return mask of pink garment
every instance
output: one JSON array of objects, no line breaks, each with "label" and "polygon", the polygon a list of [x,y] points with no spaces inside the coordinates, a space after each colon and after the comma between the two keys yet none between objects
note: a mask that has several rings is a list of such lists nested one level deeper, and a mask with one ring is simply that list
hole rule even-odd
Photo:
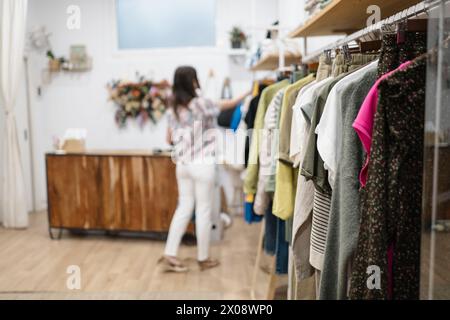
[{"label": "pink garment", "polygon": [[378,100],[378,87],[380,83],[398,70],[402,70],[411,64],[413,61],[407,61],[399,66],[398,68],[380,77],[373,86],[366,97],[354,122],[353,127],[360,139],[367,154],[366,161],[360,173],[359,179],[362,187],[365,187],[367,180],[368,167],[370,155],[371,143],[375,116]]}]

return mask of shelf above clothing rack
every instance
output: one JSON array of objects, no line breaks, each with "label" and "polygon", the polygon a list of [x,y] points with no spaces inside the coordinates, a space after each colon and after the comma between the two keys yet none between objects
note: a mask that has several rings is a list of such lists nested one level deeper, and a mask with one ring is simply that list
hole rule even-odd
[{"label": "shelf above clothing rack", "polygon": [[[270,71],[277,70],[279,67],[279,54],[268,54],[260,60],[252,67],[249,69],[252,71]],[[284,57],[285,65],[297,64],[301,64],[302,57],[300,55],[296,55],[291,53],[286,53]]]},{"label": "shelf above clothing rack", "polygon": [[316,15],[311,18],[303,25],[292,31],[288,36],[292,38],[299,37],[305,37],[342,34],[349,34],[365,27],[370,13],[367,13],[368,6],[377,5],[381,11],[381,19],[384,19],[415,4],[419,3],[421,0],[334,0],[329,5]]},{"label": "shelf above clothing rack", "polygon": [[321,53],[322,53],[326,50],[332,49],[339,48],[354,41],[358,41],[369,35],[375,35],[379,36],[381,28],[385,25],[395,23],[405,19],[418,16],[423,13],[428,11],[431,7],[435,5],[435,2],[422,1],[416,4],[411,7],[405,9],[379,22],[354,33],[342,39],[335,42],[331,43],[324,47],[308,55],[303,58],[303,63],[309,63],[317,60]]}]

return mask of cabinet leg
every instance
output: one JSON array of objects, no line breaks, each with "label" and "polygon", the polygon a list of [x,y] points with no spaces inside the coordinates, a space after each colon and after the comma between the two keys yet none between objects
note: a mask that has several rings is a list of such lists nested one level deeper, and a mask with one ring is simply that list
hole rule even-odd
[{"label": "cabinet leg", "polygon": [[51,227],[49,227],[49,235],[52,240],[56,240],[55,239],[59,240],[63,237],[62,236],[63,229],[59,228],[58,229],[57,237],[54,236],[53,232],[53,228]]}]

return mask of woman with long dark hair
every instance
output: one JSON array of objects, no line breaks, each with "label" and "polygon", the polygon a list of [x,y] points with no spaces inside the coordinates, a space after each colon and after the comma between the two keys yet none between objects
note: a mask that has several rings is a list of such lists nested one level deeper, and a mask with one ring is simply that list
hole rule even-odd
[{"label": "woman with long dark hair", "polygon": [[179,196],[178,205],[172,220],[165,249],[163,260],[167,271],[184,272],[189,270],[177,257],[179,245],[195,210],[195,219],[198,253],[198,263],[201,270],[209,269],[219,265],[219,261],[209,257],[210,233],[212,225],[211,218],[213,203],[212,193],[215,187],[215,135],[212,130],[215,126],[216,118],[221,110],[233,108],[245,98],[246,94],[236,99],[219,101],[215,103],[198,95],[200,88],[196,70],[189,66],[178,67],[175,73],[173,87],[174,102],[172,107],[169,111],[169,123],[167,135],[167,142],[175,147],[174,158],[176,162],[176,172]]}]

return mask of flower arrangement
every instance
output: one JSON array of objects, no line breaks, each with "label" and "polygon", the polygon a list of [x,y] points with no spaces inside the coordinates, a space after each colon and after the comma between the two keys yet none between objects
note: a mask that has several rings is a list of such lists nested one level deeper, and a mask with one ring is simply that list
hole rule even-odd
[{"label": "flower arrangement", "polygon": [[136,83],[119,81],[113,81],[108,84],[108,88],[110,96],[110,100],[112,100],[118,108],[115,115],[115,120],[119,128],[125,128],[128,118],[136,119],[141,128],[150,120],[155,124],[161,119],[169,105],[171,94],[171,89],[169,84],[166,80],[160,83],[155,83],[146,80],[142,80]]},{"label": "flower arrangement", "polygon": [[236,26],[232,28],[232,29],[230,32],[230,39],[232,47],[233,48],[242,48],[244,44],[245,44],[247,40],[247,35],[238,27]]}]

